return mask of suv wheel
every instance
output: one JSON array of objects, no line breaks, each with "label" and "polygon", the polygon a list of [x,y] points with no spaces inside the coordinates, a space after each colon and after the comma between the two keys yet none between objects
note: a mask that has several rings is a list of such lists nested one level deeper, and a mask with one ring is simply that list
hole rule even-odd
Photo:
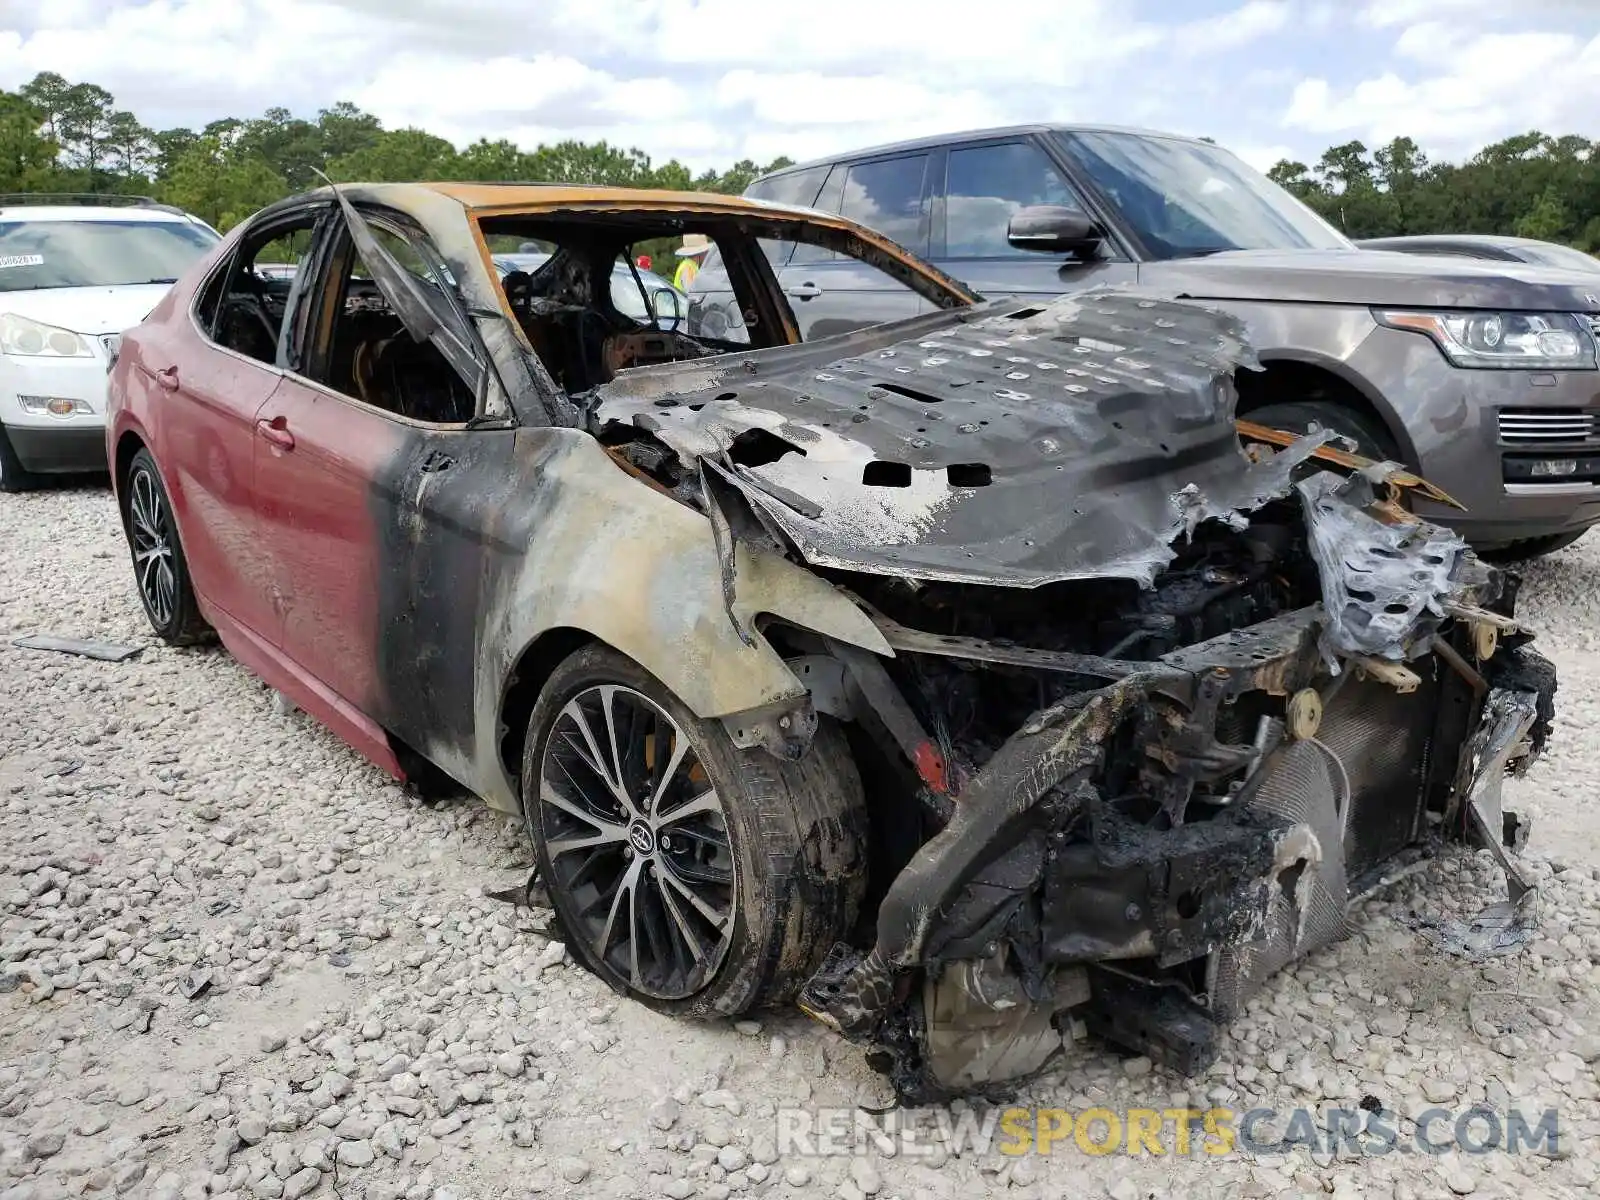
[{"label": "suv wheel", "polygon": [[691,1016],[730,1015],[790,998],[853,924],[866,884],[866,818],[861,785],[840,728],[824,720],[803,759],[784,763],[760,750],[739,750],[719,722],[700,720],[643,668],[606,647],[591,645],[558,666],[532,712],[522,769],[523,804],[540,871],[567,945],[576,959],[616,989],[658,1009]]}]

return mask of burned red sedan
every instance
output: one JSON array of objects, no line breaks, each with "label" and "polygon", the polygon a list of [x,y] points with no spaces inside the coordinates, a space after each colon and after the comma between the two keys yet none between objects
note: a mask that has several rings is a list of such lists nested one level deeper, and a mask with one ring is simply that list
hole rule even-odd
[{"label": "burned red sedan", "polygon": [[[1402,856],[1447,837],[1488,846],[1505,866],[1511,895],[1495,935],[1511,939],[1532,920],[1533,895],[1513,853],[1523,827],[1500,809],[1500,780],[1538,754],[1550,727],[1555,674],[1515,619],[1516,577],[1482,565],[1455,535],[1411,516],[1405,468],[1350,458],[1322,432],[1300,437],[1235,426],[1236,377],[1259,366],[1240,322],[1197,303],[1132,291],[1092,290],[1045,305],[983,300],[865,228],[818,213],[722,197],[531,186],[351,185],[282,201],[241,227],[124,340],[111,377],[109,448],[138,591],[156,633],[174,644],[216,634],[235,656],[398,778],[446,776],[527,822],[550,903],[573,954],[615,988],[671,1012],[711,1016],[787,1001],[867,1046],[905,1097],[941,1096],[1033,1073],[1080,1027],[1190,1072],[1210,1060],[1216,1032],[1278,968],[1345,934],[1348,908]],[[916,297],[920,316],[805,343],[768,253],[793,241]],[[737,297],[740,321],[715,338],[687,334],[673,289],[636,266],[645,244],[696,234],[708,237]],[[1023,214],[1019,244],[1048,242],[1052,213]],[[533,243],[532,270],[498,274],[493,257]],[[639,292],[617,305],[619,270]]]}]

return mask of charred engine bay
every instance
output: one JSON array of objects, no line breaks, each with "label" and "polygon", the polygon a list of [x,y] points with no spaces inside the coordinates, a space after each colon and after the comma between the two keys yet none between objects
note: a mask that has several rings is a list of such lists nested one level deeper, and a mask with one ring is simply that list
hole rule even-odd
[{"label": "charred engine bay", "polygon": [[[1132,663],[1153,662],[1166,654],[1316,603],[1322,595],[1296,506],[1284,500],[1269,506],[1242,532],[1215,525],[1198,530],[1148,588],[1129,580],[1068,581],[1027,589],[943,582],[924,583],[902,578],[833,571],[822,572],[884,617],[902,626],[940,636],[978,640],[996,648],[1064,652]],[[981,764],[1034,713],[1078,692],[1101,687],[1107,680],[1091,674],[913,652],[901,653],[890,669],[951,762]]]}]

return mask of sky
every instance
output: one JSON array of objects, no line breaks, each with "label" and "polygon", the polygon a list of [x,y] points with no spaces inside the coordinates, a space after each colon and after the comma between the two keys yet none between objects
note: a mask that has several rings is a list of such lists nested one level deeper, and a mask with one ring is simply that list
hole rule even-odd
[{"label": "sky", "polygon": [[1262,169],[1285,157],[1313,163],[1327,146],[1358,138],[1373,146],[1407,133],[1434,159],[1458,159],[1497,139],[1532,129],[1600,138],[1600,0],[1019,0],[961,4],[943,0],[320,0],[0,0],[0,87],[13,89],[43,69],[102,85],[151,127],[198,126],[221,116],[253,116],[275,105],[308,117],[337,100],[350,100],[394,128],[415,125],[463,145],[482,136],[528,145],[570,138],[639,147],[659,161],[675,157],[696,169],[725,167],[739,159],[812,158],[908,137],[1037,120],[1089,121],[1143,126],[1214,138]]}]

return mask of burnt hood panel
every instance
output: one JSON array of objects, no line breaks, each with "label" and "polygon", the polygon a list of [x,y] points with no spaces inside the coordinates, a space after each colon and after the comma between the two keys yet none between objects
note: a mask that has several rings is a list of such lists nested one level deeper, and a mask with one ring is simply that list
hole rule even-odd
[{"label": "burnt hood panel", "polygon": [[1173,556],[1170,544],[1181,531],[1211,517],[1230,521],[1289,490],[1289,471],[1321,443],[1312,438],[1256,467],[1241,453],[1233,423],[1235,369],[1257,365],[1237,319],[1196,303],[1158,299],[1132,291],[1096,289],[1035,307],[1008,307],[920,331],[902,342],[879,342],[832,361],[817,358],[814,347],[766,352],[716,369],[652,377],[652,367],[624,373],[596,393],[600,423],[622,422],[650,432],[688,465],[698,460],[719,471],[814,564],[925,578],[1029,586],[1073,578],[1122,577],[1148,583]]}]

